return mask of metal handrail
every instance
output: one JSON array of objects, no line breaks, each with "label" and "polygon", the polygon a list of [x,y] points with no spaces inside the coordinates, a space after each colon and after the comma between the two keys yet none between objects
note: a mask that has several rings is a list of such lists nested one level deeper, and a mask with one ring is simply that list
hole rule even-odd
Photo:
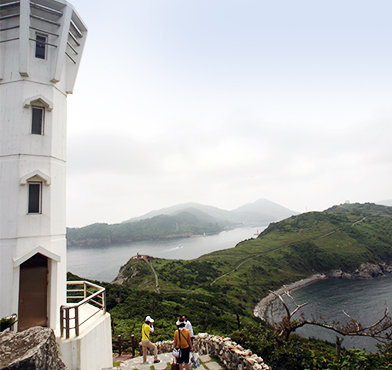
[{"label": "metal handrail", "polygon": [[14,14],[12,14],[1,17],[0,16],[0,21],[3,20],[9,19],[12,18],[18,17],[21,15],[18,13]]},{"label": "metal handrail", "polygon": [[65,51],[66,56],[75,64],[76,64],[76,61],[66,52]]},{"label": "metal handrail", "polygon": [[[67,299],[78,299],[83,298],[79,303],[68,303],[60,307],[60,322],[61,336],[63,336],[65,331],[66,340],[70,337],[70,330],[75,328],[75,335],[79,336],[79,327],[102,310],[104,315],[106,312],[106,297],[105,288],[87,281],[71,281],[67,282],[67,286],[76,285],[83,285],[83,289],[67,289]],[[88,303],[94,303],[93,307],[99,309],[81,323],[79,323],[79,307]],[[92,287],[99,290],[94,293],[88,290],[87,287]],[[68,293],[83,293],[83,295],[74,295],[68,296]],[[70,318],[70,310],[74,309],[74,316]],[[74,326],[71,326],[71,320],[74,320]],[[99,298],[102,302],[97,302]]]},{"label": "metal handrail", "polygon": [[20,3],[20,1],[12,1],[14,2],[3,3],[5,4],[0,4],[0,9],[4,7],[16,5],[19,5]]},{"label": "metal handrail", "polygon": [[1,29],[0,30],[1,31],[6,31],[19,28],[19,25],[15,26],[9,27]]},{"label": "metal handrail", "polygon": [[81,45],[76,38],[76,36],[74,36],[72,32],[68,31],[70,32],[68,33],[71,38],[75,43],[78,47],[79,46]]},{"label": "metal handrail", "polygon": [[42,29],[35,27],[30,26],[30,30],[31,29],[41,32],[45,34],[49,34],[55,36],[55,37],[59,37],[59,35],[55,33],[47,31],[47,30]]},{"label": "metal handrail", "polygon": [[57,48],[57,45],[56,45],[49,43],[41,41],[37,41],[36,39],[30,38],[28,39],[31,41],[32,41],[36,42],[40,44],[43,44]]},{"label": "metal handrail", "polygon": [[30,14],[30,17],[36,19],[40,21],[46,22],[48,23],[56,26],[59,27],[62,25],[58,23],[49,19],[32,14]]},{"label": "metal handrail", "polygon": [[60,17],[63,15],[63,12],[55,9],[53,8],[48,7],[41,4],[36,3],[32,2],[30,2],[30,6],[33,8],[34,8],[56,15]]},{"label": "metal handrail", "polygon": [[2,43],[12,41],[19,40],[19,36],[18,38],[9,39],[5,40],[1,40],[0,43]]}]

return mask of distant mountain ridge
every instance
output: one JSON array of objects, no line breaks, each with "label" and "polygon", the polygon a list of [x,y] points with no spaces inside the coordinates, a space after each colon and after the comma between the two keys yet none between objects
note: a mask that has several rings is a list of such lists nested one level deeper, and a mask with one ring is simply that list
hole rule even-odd
[{"label": "distant mountain ridge", "polygon": [[300,213],[288,209],[280,205],[266,199],[262,198],[254,202],[246,204],[232,211],[237,214],[241,214],[241,215],[251,219],[257,215],[257,214],[261,214],[267,217],[275,218],[275,221],[279,221],[294,215],[298,215]]},{"label": "distant mountain ridge", "polygon": [[223,210],[216,207],[189,202],[158,210],[152,211],[142,216],[117,224],[98,223],[79,228],[67,228],[67,246],[86,245],[102,245],[137,241],[187,237],[195,235],[206,235],[218,233],[228,228],[240,227],[246,225],[266,226],[271,223],[298,214],[297,213],[265,199],[259,199],[258,201],[244,205],[232,211]]},{"label": "distant mountain ridge", "polygon": [[67,246],[86,245],[105,245],[119,243],[126,243],[145,240],[172,239],[172,238],[189,237],[193,235],[204,235],[220,233],[224,228],[216,223],[196,216],[189,212],[184,211],[171,216],[161,214],[147,219],[139,220],[138,222],[130,223],[114,224],[110,225],[103,223],[92,224],[81,228],[67,228]]},{"label": "distant mountain ridge", "polygon": [[299,214],[299,213],[291,210],[266,199],[262,198],[252,203],[249,203],[231,211],[224,210],[213,206],[203,205],[198,203],[190,202],[152,211],[139,217],[132,218],[123,222],[124,223],[130,223],[154,217],[158,215],[174,215],[185,211],[193,214],[200,219],[211,222],[217,222],[221,225],[228,226],[255,223],[267,225],[271,222],[279,221],[288,217]]},{"label": "distant mountain ridge", "polygon": [[392,199],[386,199],[388,200],[383,200],[375,203],[378,205],[381,205],[388,206],[392,207]]},{"label": "distant mountain ridge", "polygon": [[184,203],[165,208],[159,210],[155,210],[151,211],[144,215],[137,217],[132,218],[122,222],[125,223],[130,222],[134,222],[145,219],[151,218],[162,214],[167,215],[174,215],[184,211],[196,210],[205,214],[216,219],[231,219],[230,211],[226,211],[212,206],[204,205],[192,202],[187,202],[189,203]]}]

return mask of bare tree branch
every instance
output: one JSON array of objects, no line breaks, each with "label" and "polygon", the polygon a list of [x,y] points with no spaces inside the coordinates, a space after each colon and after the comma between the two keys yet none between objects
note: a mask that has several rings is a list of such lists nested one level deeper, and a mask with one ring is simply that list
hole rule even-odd
[{"label": "bare tree branch", "polygon": [[[335,332],[343,336],[357,336],[370,337],[382,342],[386,342],[392,340],[392,319],[389,315],[389,310],[387,306],[383,315],[379,320],[372,324],[367,326],[364,326],[343,310],[344,315],[348,317],[350,321],[341,326],[337,323],[328,324],[328,323],[319,321],[313,318],[310,320],[303,318],[299,320],[292,320],[293,316],[303,307],[309,303],[297,304],[296,302],[284,285],[283,287],[283,293],[279,294],[271,291],[282,304],[286,314],[285,314],[280,322],[275,322],[272,317],[273,324],[278,336],[278,341],[287,341],[291,333],[297,329],[306,325],[312,325],[322,327]],[[292,312],[283,297],[283,295],[287,295],[291,300],[296,308]]]}]

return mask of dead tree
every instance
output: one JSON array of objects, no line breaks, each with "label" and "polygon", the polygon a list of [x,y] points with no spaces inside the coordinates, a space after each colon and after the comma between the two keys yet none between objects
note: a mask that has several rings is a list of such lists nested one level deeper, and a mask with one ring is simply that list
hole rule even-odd
[{"label": "dead tree", "polygon": [[[305,318],[304,314],[300,314],[299,319],[293,319],[293,316],[303,307],[308,303],[297,304],[288,290],[283,287],[283,294],[278,294],[271,291],[282,304],[284,309],[285,314],[280,322],[275,322],[272,314],[272,324],[277,334],[277,340],[281,343],[287,341],[291,333],[297,329],[306,325],[313,325],[322,327],[333,331],[343,336],[358,336],[375,338],[377,340],[384,343],[389,343],[392,339],[392,320],[387,306],[382,317],[376,322],[368,326],[364,326],[344,311],[343,312],[350,320],[342,325],[338,323],[328,324],[327,322],[313,318],[310,320]],[[288,305],[283,298],[283,295],[287,295],[293,303],[295,308],[291,311]],[[343,339],[337,341],[338,344],[337,351],[340,346]]]},{"label": "dead tree", "polygon": [[290,294],[288,290],[284,289],[284,294],[288,296],[291,299],[295,306],[295,308],[292,312],[280,293],[278,294],[272,291],[269,291],[276,296],[276,298],[280,300],[282,304],[285,311],[285,314],[280,322],[276,323],[273,319],[273,313],[271,314],[272,324],[274,326],[277,336],[279,342],[283,342],[288,340],[291,333],[303,325],[302,324],[303,320],[293,320],[292,317],[303,307],[309,303],[304,303],[300,305],[297,304],[294,299]]}]

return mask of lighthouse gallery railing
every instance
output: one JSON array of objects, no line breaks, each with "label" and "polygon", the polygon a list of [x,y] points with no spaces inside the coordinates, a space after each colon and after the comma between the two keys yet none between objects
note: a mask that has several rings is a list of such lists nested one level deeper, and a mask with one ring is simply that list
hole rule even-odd
[{"label": "lighthouse gallery railing", "polygon": [[[83,324],[99,312],[106,313],[106,303],[105,288],[87,281],[69,281],[67,284],[67,304],[60,307],[60,322],[61,336],[65,335],[67,339],[69,338],[71,329],[75,329],[75,335],[79,337],[79,330],[81,325]],[[98,309],[94,313],[80,322],[79,307],[88,303]],[[79,303],[74,301],[82,299]],[[69,302],[71,301],[76,303]]]}]

